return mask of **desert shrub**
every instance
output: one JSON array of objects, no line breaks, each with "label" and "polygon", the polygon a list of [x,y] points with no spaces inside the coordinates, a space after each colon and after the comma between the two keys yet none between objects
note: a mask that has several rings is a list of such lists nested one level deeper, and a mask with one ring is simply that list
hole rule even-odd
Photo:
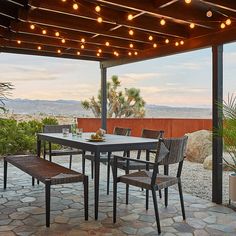
[{"label": "desert shrub", "polygon": [[35,153],[36,151],[36,135],[37,133],[42,131],[42,126],[45,124],[58,124],[57,120],[54,118],[44,118],[41,122],[36,120],[32,120],[27,122],[26,121],[20,122],[15,121],[17,120],[11,119],[0,119],[0,155],[15,154],[20,154]]},{"label": "desert shrub", "polygon": [[46,117],[42,119],[42,124],[45,125],[57,125],[58,123],[57,119],[53,117]]}]

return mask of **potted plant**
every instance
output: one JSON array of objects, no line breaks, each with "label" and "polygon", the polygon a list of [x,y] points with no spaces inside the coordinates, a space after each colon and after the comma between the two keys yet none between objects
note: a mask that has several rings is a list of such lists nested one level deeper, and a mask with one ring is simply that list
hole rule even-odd
[{"label": "potted plant", "polygon": [[232,199],[232,201],[236,201],[236,96],[232,95],[228,97],[228,101],[223,103],[222,107],[224,120],[222,129],[221,127],[220,130],[220,135],[222,135],[224,142],[224,150],[229,154],[232,159],[232,162],[230,162],[223,157],[224,161],[224,163],[229,169],[233,171],[233,172],[229,174],[229,204]]}]

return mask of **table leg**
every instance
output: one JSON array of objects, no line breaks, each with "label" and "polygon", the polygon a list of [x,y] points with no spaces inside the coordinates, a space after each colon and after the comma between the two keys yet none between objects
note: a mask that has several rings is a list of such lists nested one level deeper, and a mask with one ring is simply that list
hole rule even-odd
[{"label": "table leg", "polygon": [[98,213],[99,197],[99,180],[100,172],[99,174],[100,170],[100,152],[95,152],[95,169],[94,184],[95,188],[94,192],[95,196],[94,201],[95,199],[95,220],[99,219],[98,218]]},{"label": "table leg", "polygon": [[[41,151],[41,141],[37,136],[37,148],[36,153],[37,151],[37,155],[40,159]],[[32,185],[34,185],[34,179],[32,176]],[[37,184],[39,184],[39,180],[37,180]]]}]

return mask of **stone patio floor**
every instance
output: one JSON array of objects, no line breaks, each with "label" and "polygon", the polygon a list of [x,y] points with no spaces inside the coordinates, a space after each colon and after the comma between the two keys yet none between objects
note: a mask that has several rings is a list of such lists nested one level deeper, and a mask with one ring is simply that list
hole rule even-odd
[{"label": "stone patio floor", "polygon": [[[94,219],[94,190],[93,180],[89,180],[89,220],[84,222],[83,199],[83,188],[82,183],[71,184],[52,186],[51,201],[51,228],[45,228],[45,212],[44,185],[42,184],[31,187],[31,177],[30,177],[14,167],[9,165],[8,172],[8,187],[6,191],[0,188],[0,236],[23,235],[84,236],[91,235],[95,236],[100,235],[108,236],[113,235],[157,235],[152,199],[150,195],[150,207],[148,211],[145,210],[145,193],[139,189],[130,187],[130,205],[125,205],[125,185],[121,184],[118,185],[118,219],[115,225],[112,222],[112,190],[110,195],[106,195],[106,166],[101,165],[101,180],[100,197],[99,218],[96,222]],[[201,236],[210,235],[236,235],[236,212],[227,207],[214,204],[212,202],[195,197],[184,193],[185,207],[187,219],[183,223],[180,207],[179,196],[175,189],[170,189],[169,194],[169,205],[166,209],[163,204],[163,199],[159,199],[159,209],[161,221],[162,235],[169,236],[179,235],[180,236],[197,235]],[[73,163],[73,169],[81,171],[81,158],[74,158]],[[0,160],[0,186],[3,186],[3,162]],[[68,166],[67,158],[53,157],[61,164]],[[87,173],[90,177],[90,163],[86,162]]]}]

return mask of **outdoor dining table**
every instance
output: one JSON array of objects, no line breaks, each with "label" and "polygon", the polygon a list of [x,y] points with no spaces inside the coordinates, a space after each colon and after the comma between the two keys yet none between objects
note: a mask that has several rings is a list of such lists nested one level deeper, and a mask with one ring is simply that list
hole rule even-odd
[{"label": "outdoor dining table", "polygon": [[138,137],[115,135],[109,134],[105,134],[103,142],[93,142],[89,141],[90,137],[92,133],[83,133],[82,137],[73,136],[70,134],[66,137],[61,133],[37,133],[37,153],[40,157],[41,149],[41,141],[47,141],[53,143],[62,145],[74,148],[82,149],[84,151],[89,151],[94,153],[95,157],[95,166],[94,187],[95,185],[94,193],[95,199],[94,197],[95,205],[94,203],[95,211],[95,219],[98,219],[99,192],[100,161],[100,153],[105,152],[111,152],[124,151],[128,152],[132,150],[146,150],[146,158],[149,159],[149,150],[155,149],[158,141],[157,139],[151,139]]}]

